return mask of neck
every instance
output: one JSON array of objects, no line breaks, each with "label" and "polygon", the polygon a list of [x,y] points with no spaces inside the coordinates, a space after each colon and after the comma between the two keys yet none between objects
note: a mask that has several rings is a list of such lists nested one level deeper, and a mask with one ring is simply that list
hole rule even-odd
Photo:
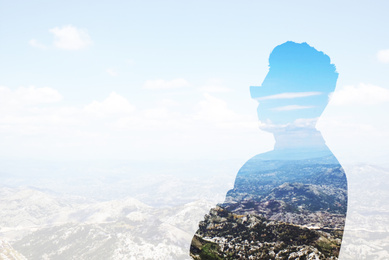
[{"label": "neck", "polygon": [[317,150],[328,149],[323,138],[321,134],[317,129],[313,128],[282,128],[284,129],[279,129],[273,132],[276,143],[275,142],[274,150],[287,149],[296,149]]}]

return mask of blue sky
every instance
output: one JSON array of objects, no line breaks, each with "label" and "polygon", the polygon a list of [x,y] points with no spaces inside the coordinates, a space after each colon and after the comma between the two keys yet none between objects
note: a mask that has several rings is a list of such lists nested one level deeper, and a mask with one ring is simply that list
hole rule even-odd
[{"label": "blue sky", "polygon": [[249,86],[261,84],[268,71],[268,57],[274,47],[288,40],[307,43],[330,56],[339,73],[337,88],[333,98],[318,125],[336,155],[349,160],[364,160],[378,161],[387,156],[389,122],[387,118],[389,95],[389,37],[387,33],[389,3],[385,1],[327,1],[323,4],[316,1],[185,1],[0,1],[0,141],[1,145],[0,154],[3,158],[70,160],[83,158],[88,160],[111,159],[148,159],[227,158],[247,159],[255,154],[271,149],[273,142],[272,136],[259,130],[256,113],[256,101],[250,99]]}]

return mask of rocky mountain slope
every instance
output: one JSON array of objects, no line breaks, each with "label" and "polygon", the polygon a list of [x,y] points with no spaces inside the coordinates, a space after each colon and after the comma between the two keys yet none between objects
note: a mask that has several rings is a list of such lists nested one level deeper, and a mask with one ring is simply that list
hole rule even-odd
[{"label": "rocky mountain slope", "polygon": [[1,240],[0,241],[0,260],[26,260],[26,258],[21,254],[14,249],[8,242]]},{"label": "rocky mountain slope", "polygon": [[310,259],[337,259],[339,253],[345,222],[347,207],[347,183],[344,171],[333,156],[297,160],[285,159],[264,160],[258,156],[249,160],[239,171],[233,188],[227,193],[225,202],[221,204],[210,212],[200,224],[198,231],[192,241],[191,256],[195,259],[202,259],[207,256],[211,259],[225,258],[234,259],[301,259],[298,257],[306,257]]},{"label": "rocky mountain slope", "polygon": [[[188,253],[191,239],[197,227],[198,222],[212,205],[208,201],[201,200],[173,207],[154,208],[132,198],[99,202],[87,201],[80,198],[63,198],[46,192],[28,188],[20,188],[16,189],[3,187],[0,191],[3,195],[1,203],[0,219],[1,223],[0,237],[10,243],[5,242],[14,252],[18,252],[28,259],[166,259],[188,259]],[[10,248],[7,252],[11,252]]]},{"label": "rocky mountain slope", "polygon": [[253,215],[240,215],[234,214],[220,207],[215,207],[210,212],[200,224],[199,229],[191,243],[191,257],[194,259],[295,259],[337,259],[334,255],[339,251],[341,239],[342,231],[323,232],[320,230],[314,230],[298,226],[276,221],[270,221],[265,218]]}]

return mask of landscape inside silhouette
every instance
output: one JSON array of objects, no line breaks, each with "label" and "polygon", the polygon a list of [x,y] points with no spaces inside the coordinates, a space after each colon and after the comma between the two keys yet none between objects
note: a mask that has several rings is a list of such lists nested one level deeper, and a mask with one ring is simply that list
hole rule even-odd
[{"label": "landscape inside silhouette", "polygon": [[211,209],[200,224],[191,244],[190,254],[193,259],[338,259],[344,228],[347,209],[347,179],[341,166],[325,143],[320,132],[315,128],[316,122],[327,105],[329,96],[335,89],[338,74],[335,67],[328,56],[305,43],[287,42],[276,47],[269,56],[269,71],[261,86],[250,88],[251,96],[258,101],[258,116],[263,130],[273,133],[276,142],[273,151],[257,155],[247,161],[238,172],[233,189],[228,191],[224,202]]}]

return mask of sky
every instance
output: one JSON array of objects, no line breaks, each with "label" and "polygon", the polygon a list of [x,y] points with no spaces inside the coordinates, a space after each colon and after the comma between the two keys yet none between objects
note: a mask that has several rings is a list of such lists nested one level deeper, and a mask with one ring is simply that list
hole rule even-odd
[{"label": "sky", "polygon": [[239,159],[243,162],[255,155],[272,149],[274,142],[273,135],[258,129],[257,102],[250,97],[249,86],[260,86],[268,71],[268,58],[273,48],[287,41],[305,42],[328,55],[339,73],[336,89],[317,126],[322,132],[328,145],[341,162],[384,164],[389,154],[389,122],[387,114],[389,110],[389,36],[387,32],[389,21],[387,1],[187,1],[0,1],[0,157],[5,160],[43,160],[54,161],[91,160],[137,160],[141,161],[168,160]]}]

